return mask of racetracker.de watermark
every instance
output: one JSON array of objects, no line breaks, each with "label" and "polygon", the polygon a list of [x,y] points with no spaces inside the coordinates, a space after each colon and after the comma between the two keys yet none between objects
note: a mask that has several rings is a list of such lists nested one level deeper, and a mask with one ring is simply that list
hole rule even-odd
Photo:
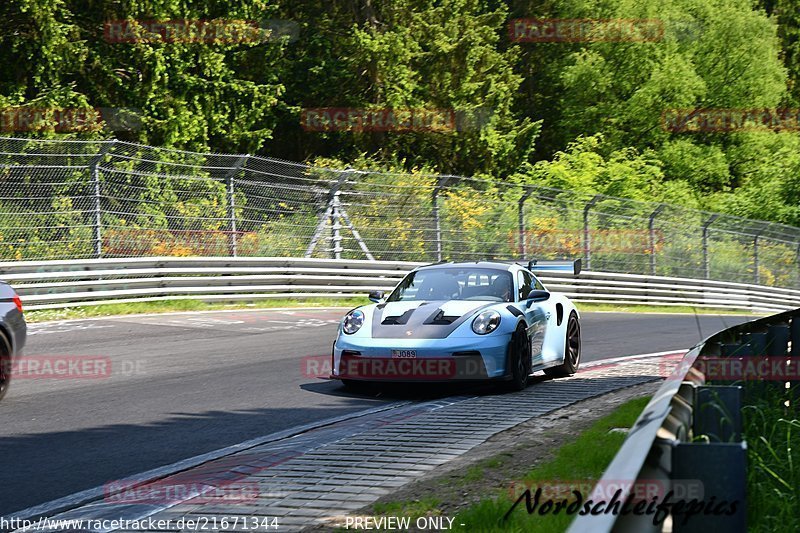
[{"label": "racetracker.de watermark", "polygon": [[[704,374],[706,380],[727,381],[775,381],[779,382],[792,381],[800,381],[800,358],[785,356],[735,356],[731,357],[699,356],[692,365],[696,370]],[[669,379],[683,380],[687,364],[683,361],[673,373],[663,362],[664,367],[660,373]]]},{"label": "racetracker.de watermark", "polygon": [[307,132],[333,132],[338,131],[361,132],[429,132],[442,133],[478,130],[489,122],[492,112],[487,108],[460,111],[451,109],[401,108],[385,108],[375,109],[323,107],[303,109],[300,117],[301,127]]},{"label": "racetracker.de watermark", "polygon": [[144,483],[128,482],[120,481],[110,482],[104,485],[104,502],[112,504],[165,504],[178,503],[191,499],[192,503],[243,503],[256,501],[261,493],[259,483],[240,481],[213,483],[199,479],[184,479],[177,481],[167,479]]},{"label": "racetracker.de watermark", "polygon": [[667,109],[662,112],[661,119],[661,125],[664,130],[673,133],[726,133],[742,131],[800,131],[800,108],[782,108],[778,109],[760,108],[696,108],[692,109]]},{"label": "racetracker.de watermark", "polygon": [[11,364],[11,374],[14,379],[97,379],[110,377],[112,373],[112,362],[109,357],[99,356],[59,355],[26,355],[13,360]]},{"label": "racetracker.de watermark", "polygon": [[[343,356],[340,360],[336,377],[351,379],[401,381],[406,380],[421,381],[432,380],[430,381],[457,379],[461,373],[458,362],[455,357],[443,358],[418,358],[363,357]],[[301,371],[305,377],[316,378],[328,378],[333,375],[331,356],[310,356],[302,358]],[[474,377],[479,377],[481,373],[475,360]],[[468,358],[462,360],[467,363]]]},{"label": "racetracker.de watermark", "polygon": [[549,42],[652,42],[661,41],[664,37],[664,22],[657,19],[561,19],[523,18],[509,21],[509,37],[512,42],[542,43]]},{"label": "racetracker.de watermark", "polygon": [[144,375],[146,371],[146,360],[141,359],[135,360],[129,359],[113,362],[110,357],[104,356],[82,355],[40,355],[24,355],[14,359],[10,364],[11,375],[13,379],[32,379],[47,380],[74,379],[78,380],[89,379],[102,379],[114,376],[127,376]]},{"label": "racetracker.de watermark", "polygon": [[0,132],[28,132],[53,131],[57,133],[78,132],[92,132],[104,130],[113,131],[133,131],[140,130],[142,126],[141,110],[130,108],[72,108],[12,106],[0,109]]},{"label": "racetracker.de watermark", "polygon": [[651,501],[655,498],[664,498],[671,490],[675,497],[686,499],[702,499],[704,495],[704,484],[698,479],[681,479],[671,480],[657,479],[613,480],[605,479],[597,480],[586,479],[582,480],[552,480],[531,482],[519,481],[513,482],[509,488],[509,495],[512,500],[516,500],[527,490],[541,490],[540,499],[561,500],[568,498],[573,498],[577,492],[598,501],[603,500],[607,501],[620,491],[625,498],[631,497],[631,502],[635,504],[640,501]]},{"label": "racetracker.de watermark", "polygon": [[200,19],[151,20],[139,19],[141,20],[111,20],[105,22],[103,36],[105,41],[111,43],[190,43],[213,44],[236,44],[259,43],[282,40],[295,41],[299,36],[299,25],[291,20],[269,19],[260,21],[248,20]]},{"label": "racetracker.de watermark", "polygon": [[614,229],[585,231],[581,229],[569,230],[558,230],[543,229],[539,230],[527,230],[522,232],[511,230],[508,235],[509,246],[513,249],[518,249],[520,236],[524,239],[525,249],[531,252],[540,252],[570,254],[582,252],[588,236],[593,252],[642,253],[652,253],[652,247],[659,249],[663,240],[663,233],[659,230],[618,230]]}]

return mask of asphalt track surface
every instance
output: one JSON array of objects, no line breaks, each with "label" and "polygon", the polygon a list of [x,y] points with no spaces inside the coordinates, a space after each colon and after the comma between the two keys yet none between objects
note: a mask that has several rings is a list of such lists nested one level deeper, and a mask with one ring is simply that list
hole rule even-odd
[{"label": "asphalt track surface", "polygon": [[[427,399],[466,392],[491,393],[486,387],[452,386],[389,387],[369,397],[346,393],[338,382],[322,380],[310,374],[317,362],[327,359],[342,310],[297,310],[287,311],[264,310],[120,317],[32,325],[25,357],[29,360],[49,361],[86,358],[100,361],[99,377],[17,378],[0,407],[0,516],[163,465],[274,432],[402,399]],[[749,320],[742,316],[583,313],[583,361],[687,348],[720,329]]]}]

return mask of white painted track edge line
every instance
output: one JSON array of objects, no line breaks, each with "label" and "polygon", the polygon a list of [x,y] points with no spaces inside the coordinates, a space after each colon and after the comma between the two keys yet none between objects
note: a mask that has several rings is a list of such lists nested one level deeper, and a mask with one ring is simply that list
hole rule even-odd
[{"label": "white painted track edge line", "polygon": [[635,360],[662,357],[668,355],[682,355],[688,352],[692,348],[681,348],[672,350],[657,352],[642,354],[635,354],[610,358],[601,359],[580,364],[579,370],[612,363]]}]

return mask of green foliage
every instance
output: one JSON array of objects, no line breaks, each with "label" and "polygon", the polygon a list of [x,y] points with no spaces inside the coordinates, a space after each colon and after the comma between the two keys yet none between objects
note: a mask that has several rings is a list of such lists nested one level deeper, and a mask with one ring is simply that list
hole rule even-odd
[{"label": "green foliage", "polygon": [[762,383],[746,382],[744,386],[748,405],[742,408],[744,419],[744,438],[747,443],[748,462],[747,481],[748,529],[756,532],[791,531],[800,529],[800,521],[795,511],[800,503],[800,469],[794,466],[800,463],[800,424],[797,403],[798,386],[795,382],[790,392],[783,388],[783,383]]},{"label": "green foliage", "polygon": [[[524,82],[535,95],[530,98],[533,117],[544,119],[541,141],[537,147],[538,170],[547,169],[546,178],[593,191],[605,190],[602,168],[612,153],[616,158],[632,147],[651,163],[618,178],[617,194],[634,197],[648,195],[651,199],[738,213],[758,218],[788,221],[796,203],[780,183],[758,181],[752,175],[764,160],[751,164],[738,154],[755,150],[760,142],[758,136],[797,138],[797,133],[777,134],[674,133],[664,129],[663,113],[671,109],[718,108],[737,109],[776,108],[787,96],[787,71],[781,61],[782,52],[775,22],[748,2],[721,0],[626,1],[596,2],[579,0],[556,2],[543,9],[525,1],[513,16],[657,19],[663,23],[663,39],[652,42],[603,42],[523,44],[522,61],[527,62]],[[761,213],[756,200],[731,201],[744,181],[752,183],[750,196],[769,196],[768,206]],[[604,137],[601,148],[580,139],[593,138],[600,133]],[[568,176],[556,175],[565,166],[565,152],[570,154]]]},{"label": "green foliage", "polygon": [[[115,133],[119,137],[154,144],[199,149],[254,151],[270,138],[274,123],[271,112],[283,90],[276,73],[268,66],[280,61],[285,42],[241,39],[237,42],[170,42],[140,26],[135,35],[141,42],[119,42],[109,33],[107,23],[125,21],[135,25],[136,21],[196,19],[257,20],[265,18],[274,10],[265,0],[228,2],[209,0],[195,2],[138,0],[126,0],[114,3],[80,0],[11,0],[1,9],[16,22],[12,27],[23,30],[0,34],[0,63],[5,74],[0,80],[0,105],[32,108],[130,108],[140,115],[142,130]],[[111,131],[88,133],[94,136],[109,136]],[[37,133],[52,134],[52,129],[34,129]]]},{"label": "green foliage", "polygon": [[767,133],[747,133],[747,143],[730,150],[730,157],[741,170],[742,178],[737,189],[724,195],[729,211],[739,215],[766,219],[800,226],[800,182],[796,179],[800,172],[800,136],[790,133],[773,134]]},{"label": "green foliage", "polygon": [[309,132],[298,137],[299,117],[293,113],[294,123],[280,127],[288,142],[279,137],[269,147],[296,159],[311,154],[335,155],[350,160],[365,152],[384,161],[404,160],[410,166],[433,165],[438,171],[467,174],[484,173],[498,175],[510,173],[527,159],[538,130],[536,123],[512,111],[522,77],[513,70],[518,56],[515,49],[506,49],[502,39],[508,11],[502,6],[487,7],[487,3],[476,0],[394,0],[387,2],[353,2],[356,11],[349,11],[341,4],[306,0],[289,4],[281,13],[307,24],[293,51],[297,66],[288,82],[287,101],[293,111],[303,107],[348,107],[374,109],[438,109],[456,114],[458,124],[455,131],[367,132]]},{"label": "green foliage", "polygon": [[658,160],[653,157],[651,153],[641,154],[634,148],[626,148],[613,151],[606,156],[603,152],[604,143],[601,134],[591,137],[581,138],[570,144],[565,151],[556,153],[551,161],[541,161],[532,166],[530,173],[535,183],[557,188],[584,193],[599,194],[642,200],[650,200],[662,182],[663,174]]},{"label": "green foliage", "polygon": [[[600,477],[617,452],[625,439],[625,434],[609,430],[616,428],[632,426],[650,398],[640,398],[623,403],[612,413],[598,420],[588,429],[582,432],[571,442],[558,449],[554,458],[534,468],[520,480],[511,480],[508,484],[512,487],[491,498],[484,498],[479,503],[471,505],[457,514],[454,524],[465,524],[464,531],[512,531],[516,532],[541,531],[565,531],[575,517],[565,513],[541,515],[537,513],[528,516],[524,502],[516,508],[507,521],[500,520],[511,507],[515,499],[528,487],[534,493],[538,487],[551,487],[560,483],[567,485],[584,483],[589,486]],[[589,492],[584,489],[584,498]]]},{"label": "green foliage", "polygon": [[[53,123],[13,132],[17,135],[107,137],[192,150],[260,153],[292,160],[325,158],[377,167],[491,177],[681,204],[800,225],[798,132],[678,133],[664,129],[664,113],[671,109],[717,108],[744,109],[799,105],[800,16],[790,0],[674,0],[557,0],[545,3],[528,0],[343,0],[332,2],[316,0],[123,0],[111,3],[94,0],[7,0],[0,8],[5,23],[0,31],[0,108],[130,109],[138,116],[133,129],[117,131],[95,127],[80,131],[60,131]],[[508,36],[508,20],[526,17],[656,20],[664,35],[652,41],[516,43]],[[455,131],[303,131],[300,110],[317,107],[446,110],[458,118]],[[262,26],[246,38],[184,42],[149,33],[146,21],[204,20],[249,30],[251,23]],[[146,180],[151,202],[178,202],[159,180]],[[125,20],[135,39],[110,38],[109,25]],[[272,20],[296,26],[297,34],[281,37],[266,28]],[[215,206],[184,206],[188,211],[219,208]]]}]

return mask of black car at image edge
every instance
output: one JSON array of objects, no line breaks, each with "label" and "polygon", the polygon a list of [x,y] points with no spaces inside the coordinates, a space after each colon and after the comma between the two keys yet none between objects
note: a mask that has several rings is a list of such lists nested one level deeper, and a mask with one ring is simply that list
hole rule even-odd
[{"label": "black car at image edge", "polygon": [[24,317],[22,303],[19,297],[13,289],[4,282],[0,282],[0,401],[5,396],[8,390],[12,374],[12,361],[21,354],[26,340],[27,328]]}]

